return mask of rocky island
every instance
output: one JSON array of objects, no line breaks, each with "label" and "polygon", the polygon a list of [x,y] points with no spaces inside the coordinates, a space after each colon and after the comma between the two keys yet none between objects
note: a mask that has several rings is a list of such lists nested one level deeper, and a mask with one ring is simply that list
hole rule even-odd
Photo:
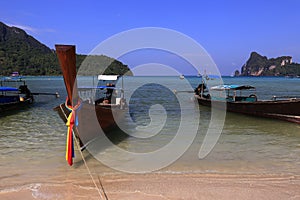
[{"label": "rocky island", "polygon": [[265,56],[260,55],[256,52],[252,52],[249,59],[247,61],[241,68],[241,73],[237,70],[234,75],[237,76],[280,76],[299,77],[300,75],[300,64],[296,63],[293,62],[291,56],[283,56],[275,58],[271,58],[269,59]]},{"label": "rocky island", "polygon": [[256,52],[252,52],[249,59],[247,61],[242,67],[241,69],[241,73],[237,70],[234,75],[237,76],[287,76],[296,77],[300,76],[300,64],[296,63],[293,62],[291,56],[283,56],[276,58],[271,58],[269,59],[265,56],[260,55]]}]

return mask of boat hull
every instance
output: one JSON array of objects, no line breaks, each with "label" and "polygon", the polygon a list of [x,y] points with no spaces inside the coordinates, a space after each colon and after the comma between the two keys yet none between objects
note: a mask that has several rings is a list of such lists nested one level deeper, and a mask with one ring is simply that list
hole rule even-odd
[{"label": "boat hull", "polygon": [[[104,134],[108,135],[112,133],[110,129],[116,128],[119,123],[123,120],[127,109],[121,109],[121,105],[111,104],[98,104],[98,102],[95,104],[84,102],[83,101],[76,112],[76,116],[78,117],[78,125],[73,129],[75,133],[79,139],[81,143],[81,147],[85,146],[95,139],[99,138],[104,136]],[[69,107],[73,106],[76,107],[77,102],[80,101],[76,79],[76,50],[74,45],[55,45],[58,58],[62,71],[65,85],[67,93],[67,98],[66,103]],[[67,122],[67,119],[70,113],[65,104],[62,104],[53,109],[57,111],[64,122]]]},{"label": "boat hull", "polygon": [[[226,110],[229,112],[239,113],[248,115],[279,119],[300,124],[300,99],[293,99],[289,100],[285,100],[267,101],[245,102],[226,102]],[[195,97],[199,104],[205,106],[211,106],[212,104],[211,100],[206,98],[202,98],[196,94]],[[219,108],[224,108],[224,102],[218,101],[213,101],[214,107]]]},{"label": "boat hull", "polygon": [[[77,112],[78,120],[78,125],[76,129],[76,135],[80,138],[81,146],[85,145],[97,138],[102,137],[105,135],[108,135],[113,132],[110,130],[117,128],[119,123],[120,123],[124,120],[126,109],[120,109],[119,106],[109,105],[104,106],[100,105],[96,105],[83,103],[81,107]],[[65,104],[62,104],[54,108],[58,113],[65,123],[67,122],[67,118],[71,112],[66,108]]]},{"label": "boat hull", "polygon": [[[32,104],[33,100],[33,98],[28,98],[21,101],[17,100],[12,102],[0,103],[0,114],[2,114],[6,113],[10,111],[17,111],[21,109],[23,109],[27,107],[31,104]],[[19,99],[19,96],[16,96],[17,99]]]}]

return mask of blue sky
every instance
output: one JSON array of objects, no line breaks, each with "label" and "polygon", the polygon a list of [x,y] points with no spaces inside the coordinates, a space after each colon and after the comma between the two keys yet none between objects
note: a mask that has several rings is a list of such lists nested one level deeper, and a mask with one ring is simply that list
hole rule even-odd
[{"label": "blue sky", "polygon": [[[52,49],[56,43],[76,44],[78,53],[87,54],[101,42],[115,34],[134,28],[149,27],[161,27],[176,30],[192,38],[205,48],[217,65],[223,75],[229,75],[235,70],[240,69],[249,57],[251,52],[255,51],[270,58],[285,55],[293,56],[293,61],[300,63],[300,0],[287,0],[283,1],[271,0],[262,1],[258,0],[232,0],[188,1],[160,0],[118,1],[112,0],[60,1],[56,0],[46,1],[26,1],[10,0],[1,2],[0,13],[0,21],[10,25],[18,26]],[[124,63],[130,66],[132,63]]]}]

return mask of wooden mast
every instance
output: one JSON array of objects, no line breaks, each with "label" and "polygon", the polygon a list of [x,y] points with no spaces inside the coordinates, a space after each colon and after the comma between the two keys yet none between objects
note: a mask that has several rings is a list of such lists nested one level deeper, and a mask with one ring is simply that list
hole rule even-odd
[{"label": "wooden mast", "polygon": [[68,100],[67,104],[70,105],[75,105],[77,102],[78,96],[76,80],[76,54],[75,45],[55,45],[56,51],[56,53],[58,57],[60,66],[62,70],[63,74],[64,81],[68,96]]}]

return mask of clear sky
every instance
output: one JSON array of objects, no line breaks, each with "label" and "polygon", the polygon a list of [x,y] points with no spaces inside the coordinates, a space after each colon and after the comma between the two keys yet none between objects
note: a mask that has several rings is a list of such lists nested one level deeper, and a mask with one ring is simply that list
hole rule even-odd
[{"label": "clear sky", "polygon": [[[292,56],[294,62],[300,63],[300,0],[287,0],[283,1],[275,0],[202,0],[185,1],[167,0],[119,0],[89,0],[81,1],[69,0],[65,1],[61,0],[42,1],[30,0],[9,0],[1,2],[0,11],[0,21],[12,26],[17,26],[26,30],[26,32],[53,49],[56,43],[76,44],[78,53],[87,54],[101,42],[111,36],[120,32],[135,28],[148,27],[161,27],[175,30],[187,35],[195,40],[204,47],[214,60],[223,75],[230,75],[234,70],[239,69],[247,61],[251,52],[255,51],[270,58],[285,55]],[[130,66],[132,63],[124,63]]]}]

